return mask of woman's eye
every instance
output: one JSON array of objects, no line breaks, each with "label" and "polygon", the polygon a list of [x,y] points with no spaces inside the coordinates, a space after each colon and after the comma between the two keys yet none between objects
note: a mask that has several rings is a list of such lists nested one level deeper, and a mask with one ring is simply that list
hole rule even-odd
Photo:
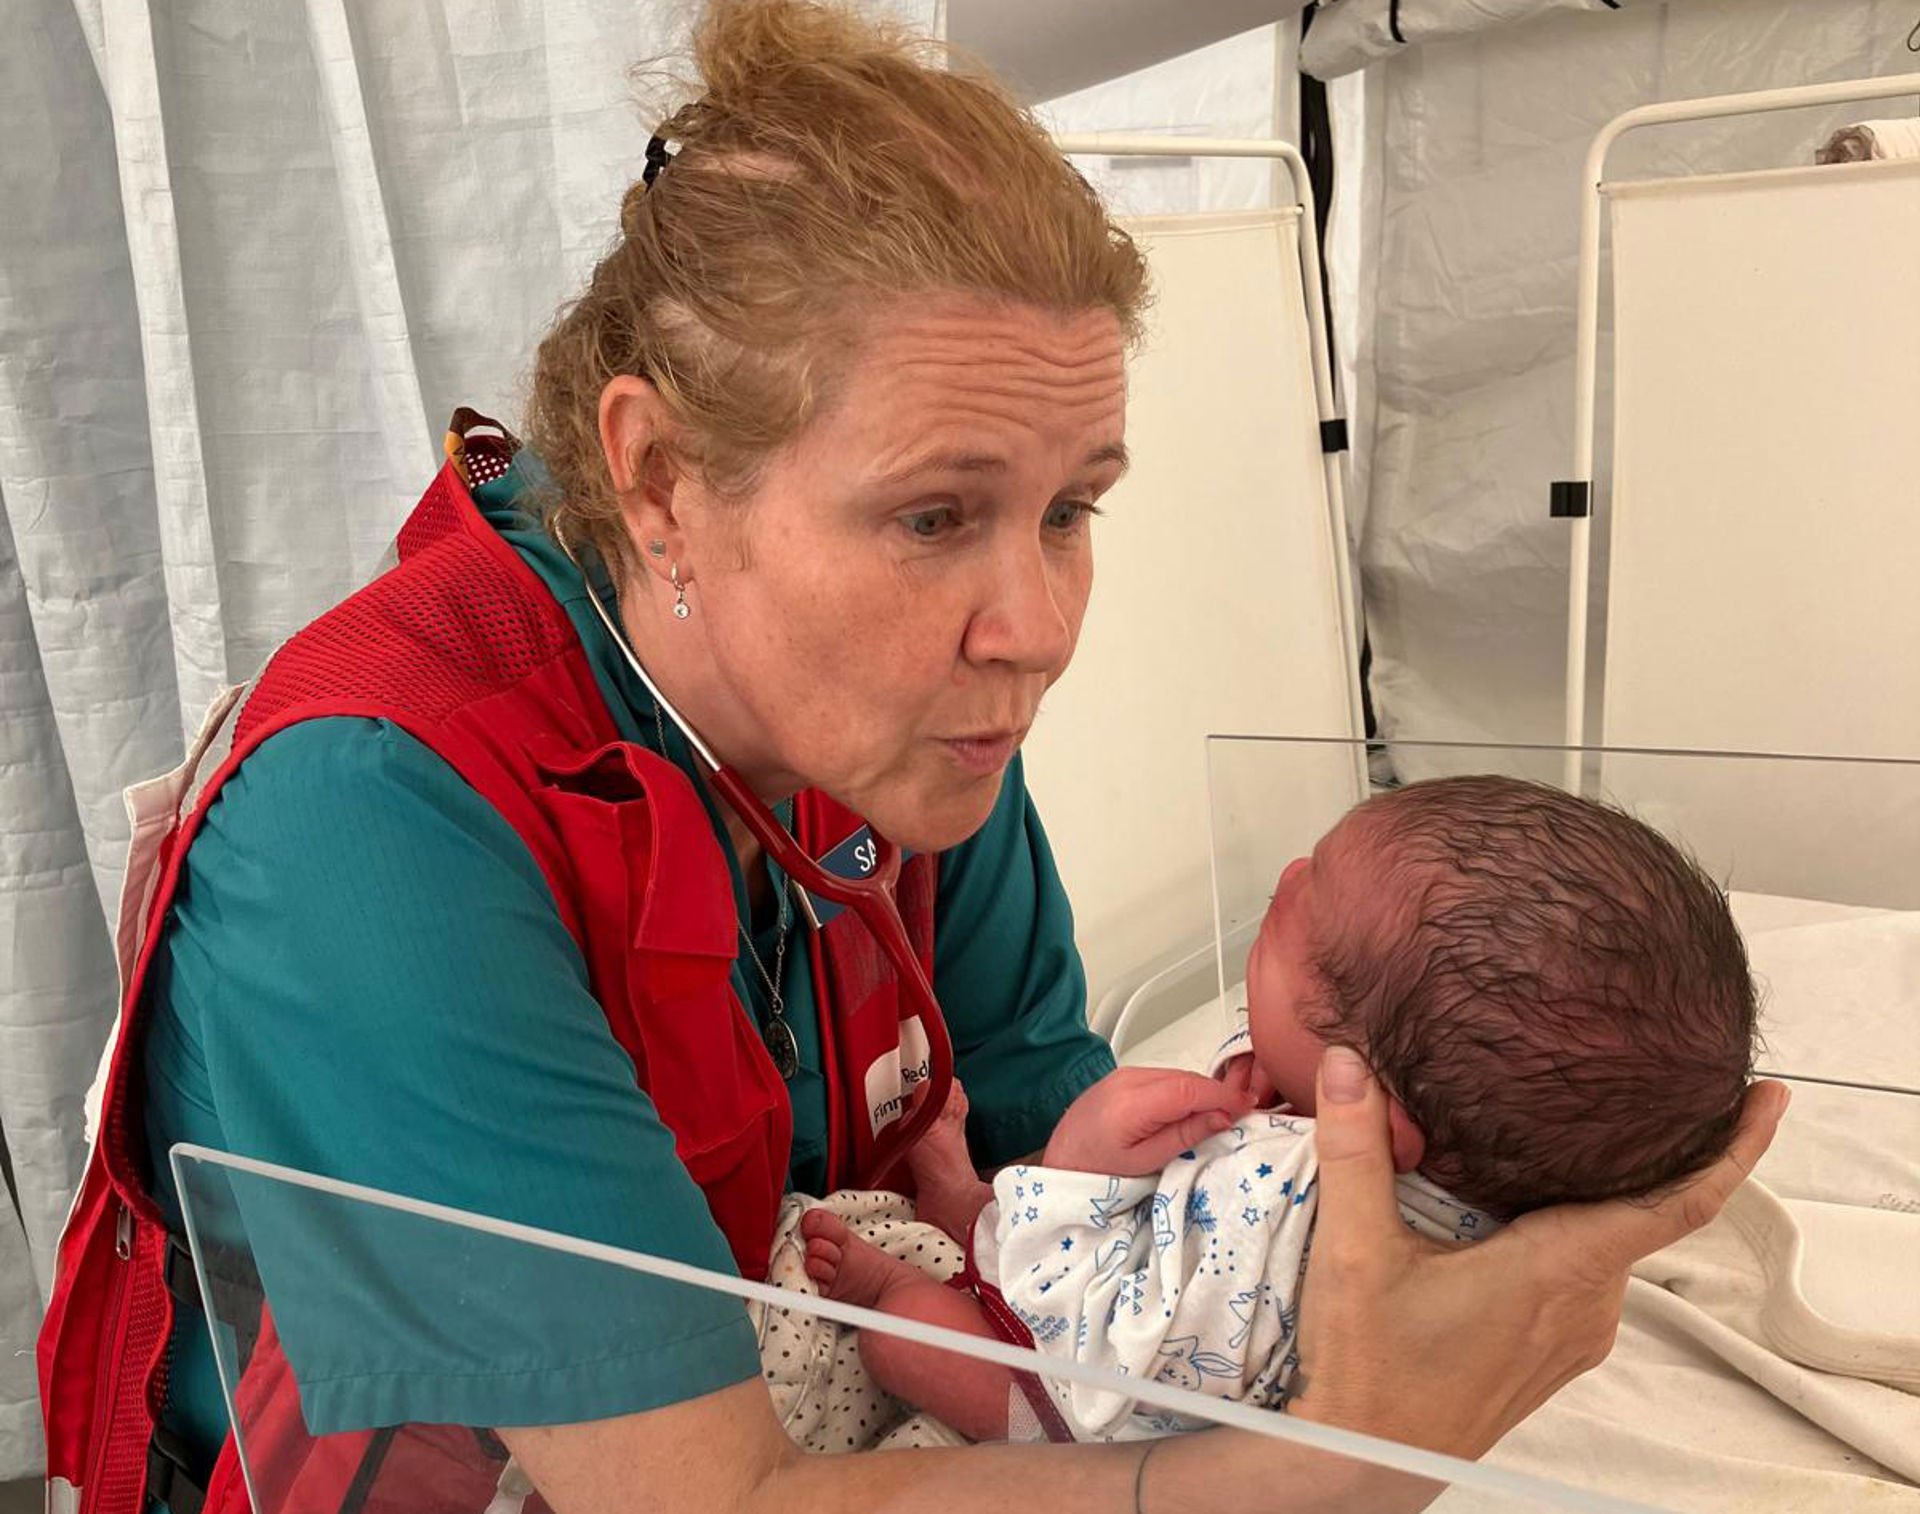
[{"label": "woman's eye", "polygon": [[1048,529],[1058,532],[1072,532],[1083,527],[1091,517],[1102,513],[1096,505],[1086,501],[1058,501],[1050,507],[1045,518]]},{"label": "woman's eye", "polygon": [[917,540],[928,541],[937,539],[956,523],[957,513],[953,507],[942,505],[912,512],[899,518],[904,529]]}]

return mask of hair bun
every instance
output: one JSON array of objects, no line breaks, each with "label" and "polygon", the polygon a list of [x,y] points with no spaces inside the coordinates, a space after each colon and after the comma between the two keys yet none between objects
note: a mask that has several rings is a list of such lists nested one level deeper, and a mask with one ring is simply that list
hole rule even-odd
[{"label": "hair bun", "polygon": [[863,63],[913,63],[924,49],[899,22],[865,16],[846,6],[806,0],[712,0],[694,31],[692,50],[710,105],[721,110],[738,109],[767,87],[788,82],[794,73],[824,66],[836,72],[861,70]]},{"label": "hair bun", "polygon": [[900,23],[826,0],[710,0],[691,33],[696,80],[648,65],[638,71],[653,137],[620,206],[619,235],[539,349],[526,432],[553,479],[550,518],[624,572],[633,550],[620,500],[614,493],[598,420],[602,392],[617,377],[644,377],[663,404],[662,449],[719,495],[745,497],[776,450],[798,435],[847,382],[866,316],[884,301],[944,292],[1064,313],[1109,312],[1122,339],[1136,338],[1147,294],[1145,260],[1028,112],[985,73],[946,67],[944,50]]}]

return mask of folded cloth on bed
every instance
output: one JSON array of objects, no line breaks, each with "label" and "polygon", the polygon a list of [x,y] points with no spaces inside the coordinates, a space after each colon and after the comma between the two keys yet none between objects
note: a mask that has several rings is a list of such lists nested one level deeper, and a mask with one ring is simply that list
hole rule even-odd
[{"label": "folded cloth on bed", "polygon": [[[1920,1350],[1920,1215],[1810,1202],[1786,1203],[1759,1182],[1750,1181],[1737,1190],[1713,1225],[1642,1262],[1634,1273],[1792,1366],[1904,1391],[1898,1396],[1855,1397],[1829,1428],[1908,1478],[1920,1480]],[[1808,1397],[1809,1385],[1795,1380],[1784,1396],[1821,1424],[1836,1416]],[[1789,1380],[1770,1371],[1764,1386]]]},{"label": "folded cloth on bed", "polygon": [[[1920,1363],[1920,1341],[1910,1334],[1920,1309],[1914,1286],[1916,1215],[1782,1200],[1757,1183],[1740,1189],[1714,1224],[1640,1264],[1629,1288],[1616,1350],[1602,1366],[1575,1380],[1501,1442],[1488,1460],[1604,1493],[1693,1514],[1791,1509],[1797,1514],[1847,1514],[1861,1509],[1916,1514],[1920,1505],[1920,1398],[1912,1389]],[[1518,1514],[1523,1505],[1452,1491],[1433,1506],[1441,1514]],[[1876,1308],[1887,1328],[1865,1328]],[[1886,1280],[1901,1275],[1907,1284],[1889,1293]]]},{"label": "folded cloth on bed", "polygon": [[1900,158],[1920,158],[1920,119],[1887,119],[1854,124],[1837,131],[1816,152],[1815,163],[1825,164]]},{"label": "folded cloth on bed", "polygon": [[[764,1377],[783,1428],[794,1442],[807,1451],[838,1452],[966,1444],[965,1439],[927,1415],[919,1414],[879,1388],[860,1360],[857,1331],[809,1313],[753,1303],[748,1307],[759,1341]],[[911,1201],[891,1193],[843,1190],[820,1200],[790,1194],[779,1211],[767,1281],[797,1294],[818,1298],[820,1289],[804,1271],[805,1244],[799,1229],[801,1217],[809,1208],[826,1207],[841,1217],[858,1237],[944,1281],[959,1271],[965,1259],[961,1247],[937,1227],[917,1222]]]}]

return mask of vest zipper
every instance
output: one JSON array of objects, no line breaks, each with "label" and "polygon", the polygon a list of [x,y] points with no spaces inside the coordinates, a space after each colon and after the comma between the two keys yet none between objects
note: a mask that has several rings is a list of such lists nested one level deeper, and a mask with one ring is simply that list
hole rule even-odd
[{"label": "vest zipper", "polygon": [[82,1490],[82,1499],[90,1504],[96,1499],[112,1444],[114,1412],[128,1366],[124,1361],[127,1330],[126,1296],[131,1270],[135,1224],[132,1208],[123,1201],[116,1201],[115,1256],[121,1264],[113,1270],[110,1291],[109,1317],[112,1322],[112,1348],[108,1357],[109,1369],[101,1374],[96,1393],[94,1425],[98,1440],[87,1489]]}]

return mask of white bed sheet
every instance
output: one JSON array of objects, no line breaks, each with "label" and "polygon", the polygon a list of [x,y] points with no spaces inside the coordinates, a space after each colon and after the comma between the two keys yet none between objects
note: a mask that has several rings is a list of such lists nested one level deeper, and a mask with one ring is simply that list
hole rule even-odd
[{"label": "white bed sheet", "polygon": [[[1800,1083],[1779,1138],[1755,1174],[1761,1183],[1704,1233],[1643,1263],[1631,1287],[1617,1344],[1607,1363],[1566,1388],[1495,1450],[1496,1461],[1651,1504],[1686,1511],[1920,1509],[1920,1393],[1875,1381],[1920,1374],[1920,1095]],[[1763,994],[1764,1069],[1920,1090],[1920,914],[1738,893],[1731,897]],[[1245,1005],[1242,984],[1119,1053],[1122,1063],[1203,1068]],[[1492,1510],[1495,1503],[1454,1493],[1438,1508]]]}]

